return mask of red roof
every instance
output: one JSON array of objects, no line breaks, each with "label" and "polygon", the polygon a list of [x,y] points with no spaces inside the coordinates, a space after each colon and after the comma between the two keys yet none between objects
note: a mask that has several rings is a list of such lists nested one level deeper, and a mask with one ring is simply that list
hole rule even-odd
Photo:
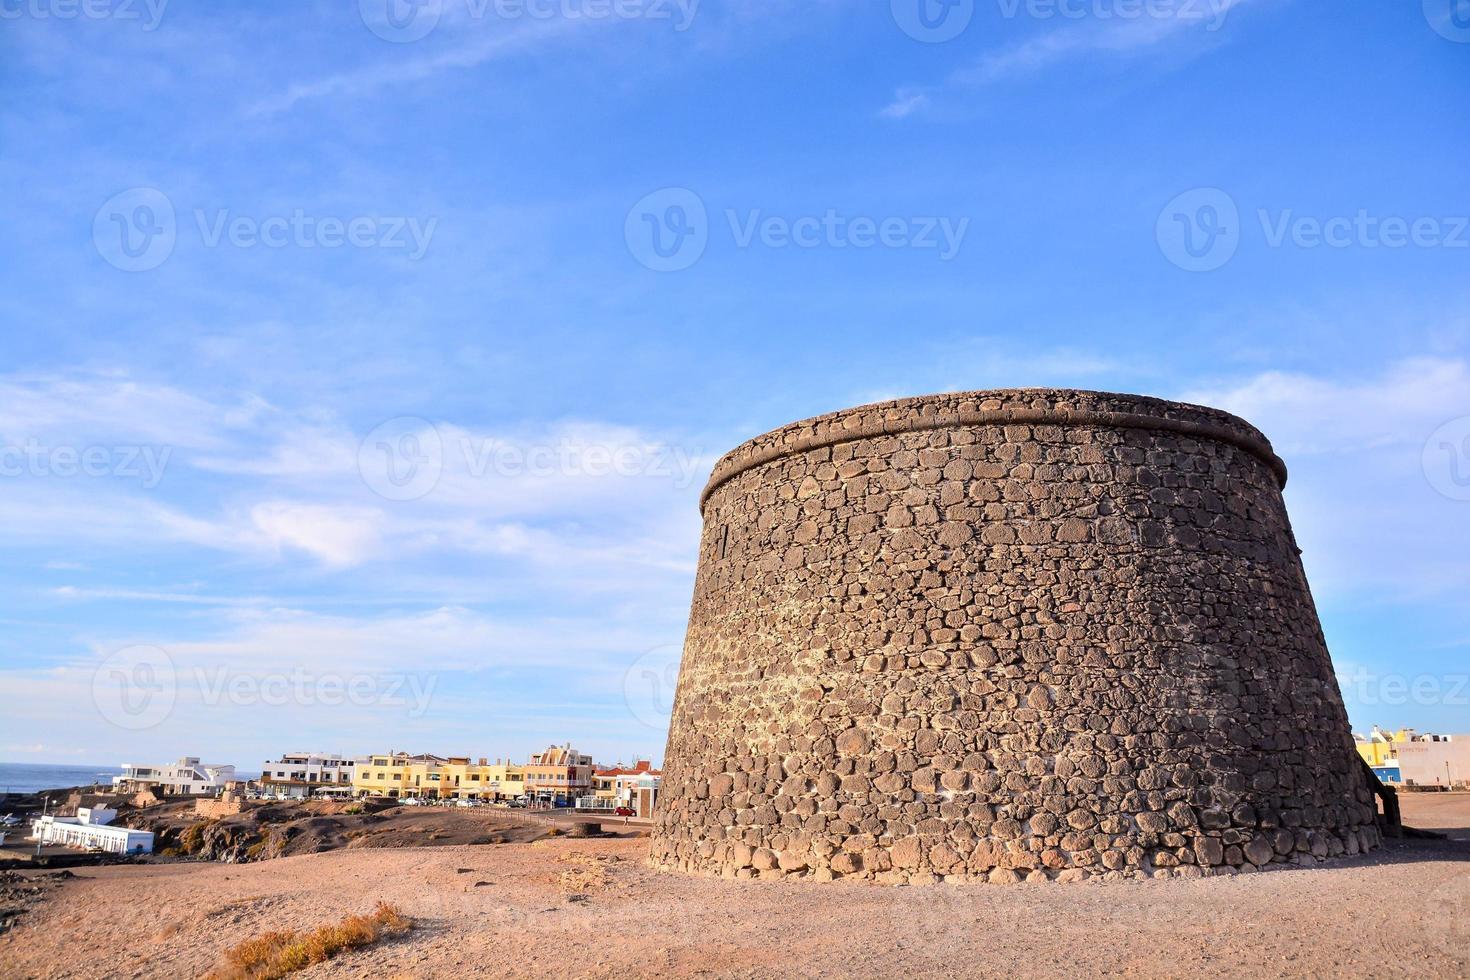
[{"label": "red roof", "polygon": [[594,775],[598,776],[611,777],[627,775],[644,775],[661,776],[661,770],[653,769],[650,760],[638,760],[633,768],[617,767],[604,770],[597,770]]}]

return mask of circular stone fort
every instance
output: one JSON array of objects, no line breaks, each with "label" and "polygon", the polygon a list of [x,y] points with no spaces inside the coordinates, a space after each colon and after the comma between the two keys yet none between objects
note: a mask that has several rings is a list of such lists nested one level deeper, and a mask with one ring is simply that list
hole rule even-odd
[{"label": "circular stone fort", "polygon": [[652,837],[652,862],[666,869],[744,877],[866,878],[888,883],[1188,876],[1356,854],[1379,844],[1375,801],[1364,778],[1283,501],[1286,469],[1260,431],[1224,411],[1136,396],[1040,388],[945,394],[864,406],[793,424],[754,439],[721,458],[704,493],[700,560]]}]

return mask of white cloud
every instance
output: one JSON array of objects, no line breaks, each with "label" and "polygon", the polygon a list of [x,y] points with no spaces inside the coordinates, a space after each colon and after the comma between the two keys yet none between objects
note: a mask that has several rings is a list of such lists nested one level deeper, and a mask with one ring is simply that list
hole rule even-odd
[{"label": "white cloud", "polygon": [[1265,372],[1240,382],[1185,390],[1179,398],[1232,411],[1263,430],[1287,464],[1291,474],[1286,493],[1291,516],[1315,592],[1326,601],[1413,602],[1457,592],[1470,575],[1470,505],[1438,494],[1423,470],[1424,443],[1444,422],[1470,414],[1470,363],[1452,358],[1415,358],[1389,365],[1376,377],[1342,380],[1296,372]]},{"label": "white cloud", "polygon": [[[1050,28],[1031,38],[985,54],[970,64],[952,73],[942,85],[929,87],[903,86],[898,89],[892,102],[879,113],[885,118],[900,119],[932,106],[933,97],[942,91],[974,88],[1029,75],[1054,68],[1063,63],[1099,54],[1124,57],[1219,36],[1231,11],[1253,0],[1209,0],[1203,3],[1183,2],[1130,8],[1140,12],[1128,18],[1118,12],[1123,5],[1105,7],[1112,16],[1102,16],[1103,6],[1095,8],[1092,16],[1080,21],[1065,17],[1062,26]],[[1017,11],[1027,9],[1017,1]]]},{"label": "white cloud", "polygon": [[1281,453],[1295,455],[1341,453],[1362,449],[1406,447],[1418,453],[1425,438],[1441,423],[1470,411],[1470,365],[1460,359],[1416,358],[1390,365],[1380,377],[1351,381],[1333,380],[1297,372],[1266,371],[1242,383],[1187,391],[1183,397],[1239,414],[1264,431]]},{"label": "white cloud", "polygon": [[80,601],[104,601],[153,602],[175,604],[211,606],[238,606],[259,605],[271,601],[263,597],[207,595],[195,592],[144,590],[146,589],[79,587],[67,585],[54,588],[48,594],[62,599]]},{"label": "white cloud", "polygon": [[[487,22],[470,25],[474,33],[467,38],[464,31],[439,28],[438,36],[453,36],[447,45],[431,54],[417,57],[403,57],[403,50],[434,44],[435,36],[414,45],[402,45],[387,53],[398,56],[375,61],[372,66],[333,74],[311,82],[293,84],[282,93],[255,103],[247,112],[253,116],[266,116],[287,112],[303,102],[332,97],[360,98],[387,88],[420,82],[449,71],[461,71],[535,49],[585,24],[607,23],[588,19],[525,19],[512,28],[493,18],[484,18]],[[447,9],[458,5],[446,4]]]},{"label": "white cloud", "polygon": [[0,380],[0,441],[17,446],[32,440],[55,445],[58,440],[77,448],[100,442],[123,442],[206,449],[222,446],[231,425],[249,422],[252,413],[249,406],[219,405],[175,387],[143,383],[126,377],[88,373],[73,375],[13,375]]},{"label": "white cloud", "polygon": [[381,531],[384,519],[381,511],[273,501],[255,505],[250,512],[252,522],[275,547],[287,546],[300,549],[318,558],[327,565],[340,567],[358,564],[374,556],[381,544]]},{"label": "white cloud", "polygon": [[901,87],[896,92],[893,101],[882,109],[879,114],[882,118],[901,119],[928,108],[931,104],[928,95],[921,89],[910,87]]}]

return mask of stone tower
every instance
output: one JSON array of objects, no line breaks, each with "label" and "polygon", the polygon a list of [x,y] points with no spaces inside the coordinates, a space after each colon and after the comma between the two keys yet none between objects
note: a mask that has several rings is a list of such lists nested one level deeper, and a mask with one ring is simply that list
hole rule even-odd
[{"label": "stone tower", "polygon": [[1263,435],[1243,420],[1216,410],[1142,397],[1067,390],[1000,390],[922,397],[856,408],[789,425],[742,445],[720,460],[701,499],[705,528],[652,842],[652,861],[663,868],[741,876],[866,877],[889,881],[1187,875],[1359,853],[1378,844],[1375,815],[1283,502],[1286,469]]}]

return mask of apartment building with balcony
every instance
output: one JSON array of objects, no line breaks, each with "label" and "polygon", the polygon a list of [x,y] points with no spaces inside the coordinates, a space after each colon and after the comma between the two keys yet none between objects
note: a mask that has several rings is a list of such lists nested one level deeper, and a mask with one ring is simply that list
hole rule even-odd
[{"label": "apartment building with balcony", "polygon": [[543,752],[532,754],[523,771],[527,796],[535,802],[568,806],[579,797],[587,795],[592,791],[594,766],[591,756],[574,749],[569,742],[562,746],[552,746]]},{"label": "apartment building with balcony", "polygon": [[150,790],[162,795],[214,795],[223,790],[228,782],[235,781],[235,766],[227,764],[205,764],[197,757],[184,757],[171,765],[139,765],[125,762],[122,766],[123,773],[113,778],[114,791],[128,793]]},{"label": "apartment building with balcony", "polygon": [[452,760],[430,754],[413,755],[405,752],[391,752],[365,757],[354,766],[352,790],[354,796],[383,796],[393,798],[438,798],[442,777],[441,767]]},{"label": "apartment building with balcony", "polygon": [[334,754],[320,753],[288,753],[275,760],[264,762],[259,785],[263,795],[286,799],[299,799],[317,795],[350,795],[353,791],[354,774],[357,760]]}]

